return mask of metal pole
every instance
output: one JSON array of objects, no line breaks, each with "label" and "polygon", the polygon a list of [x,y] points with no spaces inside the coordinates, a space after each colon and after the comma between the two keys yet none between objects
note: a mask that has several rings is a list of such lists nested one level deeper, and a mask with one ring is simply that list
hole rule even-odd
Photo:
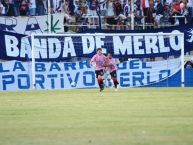
[{"label": "metal pole", "polygon": [[101,17],[101,12],[100,5],[100,1],[97,1],[98,12],[97,12],[99,20],[99,30],[102,30],[102,25],[101,22],[102,24]]},{"label": "metal pole", "polygon": [[134,30],[134,0],[131,0],[131,30]]},{"label": "metal pole", "polygon": [[34,41],[34,33],[32,33],[31,36],[31,40],[32,54],[32,71],[31,69],[32,73],[32,89],[36,89],[35,75],[35,61],[34,48],[34,44],[35,46]]},{"label": "metal pole", "polygon": [[48,0],[48,18],[47,16],[48,20],[47,18],[48,24],[48,33],[51,33],[51,6],[50,1],[52,0]]},{"label": "metal pole", "polygon": [[185,76],[184,71],[184,33],[180,35],[181,37],[181,43],[180,41],[181,45],[181,87],[184,87],[185,83],[184,85],[184,74]]}]

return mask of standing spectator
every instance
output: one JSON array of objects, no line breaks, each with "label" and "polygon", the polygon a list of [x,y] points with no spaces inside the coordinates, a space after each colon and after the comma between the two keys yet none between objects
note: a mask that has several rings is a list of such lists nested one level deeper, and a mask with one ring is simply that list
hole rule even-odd
[{"label": "standing spectator", "polygon": [[80,8],[79,0],[75,0],[74,3],[74,12],[75,16],[80,16],[80,12],[79,14],[80,10],[79,12]]},{"label": "standing spectator", "polygon": [[7,14],[7,10],[6,7],[7,7],[5,3],[1,0],[0,1],[0,15],[5,16]]},{"label": "standing spectator", "polygon": [[114,4],[114,7],[115,15],[118,16],[123,13],[123,10],[120,0],[116,0]]},{"label": "standing spectator", "polygon": [[157,5],[155,9],[157,10],[155,10],[156,14],[155,18],[154,21],[155,19],[155,24],[156,26],[160,25],[161,18],[163,17],[164,12],[164,8],[160,0],[157,0]]},{"label": "standing spectator", "polygon": [[8,1],[8,6],[7,15],[5,16],[15,16],[14,9],[13,1],[11,0]]},{"label": "standing spectator", "polygon": [[74,10],[75,8],[74,4],[74,0],[70,0],[69,3],[69,11],[71,16],[75,15],[74,14]]},{"label": "standing spectator", "polygon": [[45,10],[43,2],[43,0],[36,0],[36,6],[37,4],[36,11],[37,15],[44,15],[45,14]]},{"label": "standing spectator", "polygon": [[48,5],[47,0],[42,0],[44,5],[44,8],[45,12],[43,13],[47,14],[48,13],[47,6]]},{"label": "standing spectator", "polygon": [[53,4],[52,8],[51,13],[60,12],[62,11],[62,6],[64,5],[65,1],[66,0],[54,0],[52,6]]},{"label": "standing spectator", "polygon": [[116,0],[114,3],[114,9],[116,18],[114,19],[118,22],[116,22],[117,26],[116,28],[121,29],[123,29],[126,22],[125,19],[126,21],[126,16],[123,15],[123,8],[121,4],[121,1],[120,0]]},{"label": "standing spectator", "polygon": [[188,12],[189,12],[189,16],[190,16],[188,20],[190,23],[192,21],[193,23],[193,0],[189,0],[187,4]]},{"label": "standing spectator", "polygon": [[106,19],[107,25],[110,29],[114,28],[110,25],[115,25],[116,23],[115,19],[114,18],[115,14],[114,11],[114,7],[113,0],[108,0],[106,6],[107,8],[106,17],[107,15]]},{"label": "standing spectator", "polygon": [[134,16],[135,22],[136,25],[140,25],[143,17],[143,14],[141,9],[140,0],[137,0],[136,3],[136,8],[134,10],[134,14],[135,18]]},{"label": "standing spectator", "polygon": [[109,16],[114,16],[115,15],[114,10],[113,4],[113,0],[108,0],[106,6],[107,11],[106,15]]},{"label": "standing spectator", "polygon": [[28,4],[26,0],[22,0],[20,4],[20,15],[22,16],[26,16],[27,14],[28,8]]},{"label": "standing spectator", "polygon": [[130,0],[128,0],[125,5],[124,8],[124,15],[127,17],[131,15],[131,4]]},{"label": "standing spectator", "polygon": [[81,15],[87,15],[88,8],[86,2],[87,1],[82,1],[80,7],[81,11]]},{"label": "standing spectator", "polygon": [[31,16],[35,16],[36,14],[36,1],[34,0],[29,0],[29,15]]},{"label": "standing spectator", "polygon": [[175,16],[179,16],[180,14],[181,8],[180,10],[180,5],[178,1],[179,0],[175,0],[172,5],[171,8],[170,16],[170,20],[168,21],[170,21],[172,25],[178,25],[179,23],[179,22],[178,18],[175,18]]},{"label": "standing spectator", "polygon": [[181,2],[180,5],[180,15],[184,17],[179,18],[179,24],[181,25],[185,24],[186,20],[186,19],[188,16],[188,11],[184,2]]},{"label": "standing spectator", "polygon": [[20,4],[19,0],[13,0],[13,3],[15,16],[20,16],[19,6]]},{"label": "standing spectator", "polygon": [[141,5],[145,19],[145,22],[147,22],[148,12],[149,6],[150,8],[149,4],[149,0],[142,0],[141,3]]},{"label": "standing spectator", "polygon": [[145,20],[147,21],[144,21],[150,25],[149,29],[150,28],[152,28],[151,24],[152,26],[154,24],[154,20],[153,13],[155,13],[154,6],[154,2],[155,1],[151,0],[149,2],[149,8],[147,10],[147,16]]},{"label": "standing spectator", "polygon": [[90,22],[91,25],[96,25],[97,21],[97,17],[96,19],[97,15],[97,12],[96,14],[97,8],[97,1],[95,0],[91,0],[90,3],[90,4],[89,8],[91,17]]},{"label": "standing spectator", "polygon": [[99,0],[99,5],[101,13],[101,16],[105,16],[106,14],[106,2],[107,4],[106,0]]},{"label": "standing spectator", "polygon": [[1,15],[4,7],[1,1],[1,0],[0,1],[0,15]]}]

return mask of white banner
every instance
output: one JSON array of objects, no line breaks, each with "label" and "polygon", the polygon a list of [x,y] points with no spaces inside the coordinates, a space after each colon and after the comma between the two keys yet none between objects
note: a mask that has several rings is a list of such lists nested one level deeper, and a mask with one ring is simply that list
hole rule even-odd
[{"label": "white banner", "polygon": [[[48,31],[48,25],[47,21],[48,19],[47,15],[45,15],[43,16],[23,17],[0,17],[0,29],[3,30],[16,33],[30,35],[32,32],[37,33],[44,33]],[[61,33],[64,32],[63,22],[65,14],[61,13],[57,14],[53,14],[51,17],[52,20],[50,21],[52,22],[51,25],[53,32],[57,33]]]},{"label": "white banner", "polygon": [[[96,52],[96,48],[102,48],[103,53],[111,52],[114,57],[123,58],[123,57],[132,58],[162,57],[164,56],[179,55],[181,51],[181,37],[177,35],[176,30],[173,35],[174,36],[166,35],[167,36],[161,35],[153,35],[149,36],[145,33],[139,35],[123,34],[125,33],[119,34],[96,34],[69,34],[71,35],[66,34],[54,35],[55,36],[42,34],[35,36],[33,43],[34,49],[34,56],[37,60],[46,61],[61,61],[67,58],[78,57],[87,57],[91,58]],[[2,40],[6,41],[2,43],[2,53],[0,53],[0,58],[8,60],[12,59],[13,60],[28,60],[32,56],[31,52],[32,48],[29,38],[9,35],[5,35]]]},{"label": "white banner", "polygon": [[[42,89],[62,89],[85,88],[89,88],[98,87],[97,82],[94,71],[85,60],[82,62],[73,62],[75,63],[69,62],[70,63],[64,62],[54,63],[42,62],[38,62],[35,64],[36,70],[35,75],[36,73],[36,88],[41,90]],[[121,87],[136,87],[148,85],[157,83],[172,76],[180,70],[180,58],[176,59],[166,60],[161,61],[149,62],[144,63],[139,60],[135,60],[129,61],[119,64],[118,75],[118,80]],[[27,62],[13,61],[6,62],[0,62],[0,91],[13,90],[28,90],[32,89],[31,64]]]}]

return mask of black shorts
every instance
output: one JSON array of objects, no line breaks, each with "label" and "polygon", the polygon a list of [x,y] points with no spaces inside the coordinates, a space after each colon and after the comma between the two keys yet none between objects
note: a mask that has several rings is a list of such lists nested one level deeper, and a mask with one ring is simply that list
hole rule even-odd
[{"label": "black shorts", "polygon": [[113,78],[117,78],[117,73],[115,69],[114,71],[110,73],[112,79]]},{"label": "black shorts", "polygon": [[95,70],[96,78],[98,78],[98,76],[103,76],[104,74],[104,70],[103,69],[101,70]]}]

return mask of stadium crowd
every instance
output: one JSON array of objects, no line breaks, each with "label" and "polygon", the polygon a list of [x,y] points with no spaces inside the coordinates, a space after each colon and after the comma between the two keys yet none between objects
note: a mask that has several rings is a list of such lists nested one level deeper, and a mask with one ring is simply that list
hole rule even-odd
[{"label": "stadium crowd", "polygon": [[[51,0],[50,2],[51,8],[50,13],[64,13],[66,22],[74,18],[77,25],[83,24],[88,25],[86,24],[96,25],[98,18],[99,13],[105,20],[105,24],[111,26],[116,25],[120,25],[129,26],[131,21],[130,17],[131,15],[131,0]],[[174,25],[183,24],[189,21],[192,21],[193,15],[193,0],[134,0],[134,15],[135,25],[139,25],[143,23],[151,25],[158,26],[163,24],[168,25]],[[5,16],[35,16],[43,15],[47,14],[48,0],[0,0],[0,15]]]}]

